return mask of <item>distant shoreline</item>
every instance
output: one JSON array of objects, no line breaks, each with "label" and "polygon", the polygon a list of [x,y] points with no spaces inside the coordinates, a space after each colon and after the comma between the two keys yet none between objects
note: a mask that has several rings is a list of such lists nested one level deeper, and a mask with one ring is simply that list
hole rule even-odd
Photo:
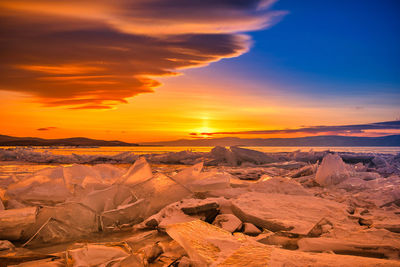
[{"label": "distant shoreline", "polygon": [[332,135],[330,136],[315,136],[291,138],[259,138],[247,139],[235,137],[229,137],[202,139],[183,139],[171,141],[131,143],[115,140],[110,141],[104,140],[99,140],[82,137],[67,138],[61,139],[46,139],[31,137],[16,137],[0,135],[0,146],[11,146],[54,147],[60,146],[71,147],[147,147],[203,147],[226,146],[263,147],[395,147],[400,146],[400,135],[391,135],[379,137],[365,137],[343,136]]}]

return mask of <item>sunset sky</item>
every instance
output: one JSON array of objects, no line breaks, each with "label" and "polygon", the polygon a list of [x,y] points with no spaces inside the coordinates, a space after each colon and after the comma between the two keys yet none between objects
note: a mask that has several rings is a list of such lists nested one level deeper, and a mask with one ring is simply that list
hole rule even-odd
[{"label": "sunset sky", "polygon": [[[328,126],[367,125],[371,123],[400,120],[400,2],[396,0],[309,0],[305,1],[291,0],[101,0],[1,0],[0,5],[0,107],[1,134],[16,136],[33,136],[45,138],[60,138],[76,136],[137,142],[228,136],[247,137],[267,137],[306,136],[320,134],[342,134],[364,136],[375,136],[400,133],[399,126],[380,129],[373,127],[340,128],[319,127]],[[285,129],[307,129],[315,127],[319,130],[303,130],[279,131]],[[208,136],[200,133],[216,133]]]}]

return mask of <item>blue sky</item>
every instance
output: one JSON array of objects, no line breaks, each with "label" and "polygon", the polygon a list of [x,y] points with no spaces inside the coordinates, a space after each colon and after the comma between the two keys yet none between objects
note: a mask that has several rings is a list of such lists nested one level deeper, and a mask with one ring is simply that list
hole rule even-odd
[{"label": "blue sky", "polygon": [[226,59],[203,70],[207,73],[217,73],[222,76],[255,81],[259,84],[266,83],[279,85],[280,90],[299,92],[304,95],[310,94],[343,96],[363,94],[383,97],[388,105],[399,105],[400,101],[387,96],[400,96],[400,19],[398,15],[400,9],[400,2],[392,0],[374,1],[337,1],[327,0],[323,1],[311,0],[304,1],[282,0],[273,5],[273,10],[285,10],[289,12],[274,26],[265,30],[251,33],[254,43],[250,52],[238,58]]}]

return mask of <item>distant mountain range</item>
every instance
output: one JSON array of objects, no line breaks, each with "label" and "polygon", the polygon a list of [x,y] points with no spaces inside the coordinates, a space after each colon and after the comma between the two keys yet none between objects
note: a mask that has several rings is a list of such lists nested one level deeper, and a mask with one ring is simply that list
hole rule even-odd
[{"label": "distant mountain range", "polygon": [[31,137],[16,137],[0,135],[0,146],[400,146],[400,135],[393,135],[381,137],[360,137],[338,136],[318,136],[294,138],[271,138],[265,139],[261,138],[245,139],[234,137],[214,138],[189,140],[191,139],[183,139],[172,141],[154,142],[150,142],[138,144],[119,141],[109,141],[92,139],[81,137],[58,139],[46,139]]},{"label": "distant mountain range", "polygon": [[271,138],[265,139],[261,138],[243,139],[235,137],[214,138],[208,139],[196,139],[194,140],[184,139],[173,141],[143,143],[140,145],[151,145],[174,146],[237,146],[235,145],[242,146],[400,146],[400,135],[389,135],[391,136],[377,137],[360,137],[338,136],[318,136],[294,138]]},{"label": "distant mountain range", "polygon": [[138,146],[138,144],[128,143],[120,141],[109,141],[92,139],[81,137],[70,138],[60,139],[46,139],[31,137],[15,137],[3,135],[0,135],[0,146]]}]

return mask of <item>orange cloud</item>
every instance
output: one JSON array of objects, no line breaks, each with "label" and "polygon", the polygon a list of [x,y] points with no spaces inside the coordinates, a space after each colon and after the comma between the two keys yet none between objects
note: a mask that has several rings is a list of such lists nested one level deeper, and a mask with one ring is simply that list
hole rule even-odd
[{"label": "orange cloud", "polygon": [[0,90],[26,93],[34,96],[35,100],[47,106],[65,106],[75,109],[104,109],[120,103],[127,103],[126,99],[139,94],[153,92],[155,87],[161,84],[151,77],[177,75],[179,69],[200,67],[224,58],[239,56],[248,50],[251,42],[242,32],[264,28],[275,22],[283,14],[266,10],[275,1],[251,0],[167,0],[118,0],[114,1],[64,0],[55,1],[49,0],[28,1],[24,0],[5,0],[0,3],[1,35]]}]

